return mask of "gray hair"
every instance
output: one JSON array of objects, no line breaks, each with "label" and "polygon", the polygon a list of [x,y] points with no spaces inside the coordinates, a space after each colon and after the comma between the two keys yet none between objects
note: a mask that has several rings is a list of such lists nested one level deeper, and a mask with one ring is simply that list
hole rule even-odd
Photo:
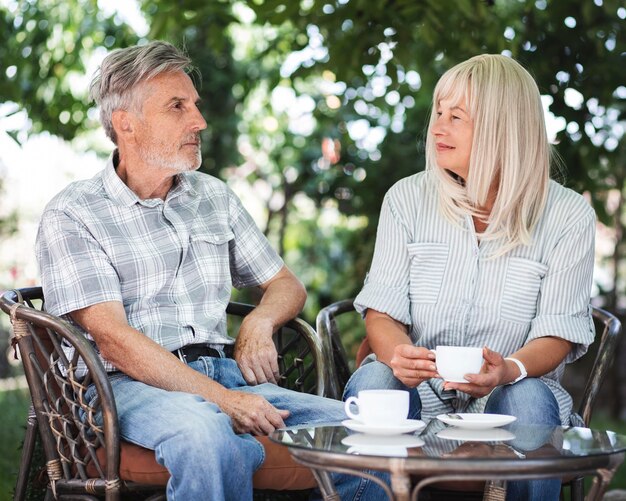
[{"label": "gray hair", "polygon": [[106,56],[91,82],[89,96],[100,108],[100,120],[108,137],[117,145],[117,137],[112,122],[112,113],[117,110],[136,110],[140,107],[136,90],[137,85],[163,73],[181,71],[190,73],[194,70],[190,58],[172,44],[161,41],[154,41],[144,45],[114,50]]}]

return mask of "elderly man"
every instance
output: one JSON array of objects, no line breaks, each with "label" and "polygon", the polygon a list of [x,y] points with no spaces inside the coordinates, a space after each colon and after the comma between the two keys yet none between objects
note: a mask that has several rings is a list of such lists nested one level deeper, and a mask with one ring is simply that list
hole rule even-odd
[{"label": "elderly man", "polygon": [[[116,148],[103,171],[92,179],[71,184],[47,205],[39,228],[37,250],[48,312],[72,320],[94,343],[111,378],[123,439],[154,450],[157,460],[172,473],[166,490],[169,499],[251,499],[252,475],[264,460],[263,446],[251,435],[264,435],[286,425],[343,420],[345,416],[340,402],[286,390],[276,386],[277,354],[272,339],[273,331],[300,312],[306,296],[303,286],[272,249],[238,199],[222,181],[196,171],[201,164],[200,133],[207,125],[198,109],[199,96],[189,76],[190,60],[169,43],[154,42],[113,52],[106,57],[91,87],[91,94],[100,108],[101,122]],[[259,305],[243,322],[236,342],[226,334],[225,311],[233,284],[237,288],[259,286],[264,293]],[[341,487],[348,496],[359,485]]]}]

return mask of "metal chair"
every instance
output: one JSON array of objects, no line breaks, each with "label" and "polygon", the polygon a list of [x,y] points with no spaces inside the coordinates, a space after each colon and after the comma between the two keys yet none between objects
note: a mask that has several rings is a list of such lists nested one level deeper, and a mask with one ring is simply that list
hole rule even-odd
[{"label": "metal chair", "polygon": [[[578,405],[577,412],[582,418],[586,426],[589,426],[597,397],[615,356],[616,349],[621,335],[621,323],[614,315],[600,308],[592,307],[592,314],[596,327],[596,332],[601,334],[596,337],[597,351],[586,380],[585,387]],[[326,380],[325,384],[327,396],[341,399],[344,388],[351,374],[350,367],[342,341],[337,319],[340,315],[354,312],[353,299],[347,299],[328,305],[319,312],[316,321],[316,328],[318,335],[321,339],[324,356],[333,361],[325,373]],[[582,500],[584,496],[583,478],[567,479],[565,485],[570,486],[570,492],[572,500]],[[356,368],[370,351],[366,337],[362,342],[357,353]]]},{"label": "metal chair", "polygon": [[[116,407],[107,375],[93,347],[79,331],[67,322],[43,311],[44,299],[40,286],[6,292],[0,298],[0,309],[10,315],[13,328],[12,344],[21,357],[32,400],[14,498],[21,501],[26,495],[38,434],[43,448],[47,478],[46,498],[97,499],[118,500],[122,494],[131,494],[133,498],[164,499],[164,485],[170,475],[155,461],[153,452],[120,440]],[[277,332],[274,339],[279,353],[280,386],[321,395],[325,392],[322,348],[314,330],[302,320],[294,319]],[[144,473],[125,473],[132,465],[132,458],[141,456],[151,461],[157,469],[156,474],[141,477]],[[229,319],[243,317],[253,310],[254,306],[232,303],[228,307]],[[263,489],[282,489],[282,485],[272,486],[272,479],[276,479],[278,470],[269,471],[269,488],[267,478],[260,480]],[[309,471],[305,469],[303,485],[290,484],[293,489],[309,488],[315,485]],[[87,387],[93,383],[97,386],[98,399],[89,403],[84,397]],[[87,377],[76,377],[76,369],[80,359],[88,368]],[[71,360],[66,357],[62,347],[72,345],[76,350]],[[136,478],[159,478],[156,482],[132,481]],[[264,441],[269,459],[272,444]],[[302,475],[302,470],[289,475]],[[293,463],[295,470],[303,468]],[[257,488],[257,473],[253,482]]]}]

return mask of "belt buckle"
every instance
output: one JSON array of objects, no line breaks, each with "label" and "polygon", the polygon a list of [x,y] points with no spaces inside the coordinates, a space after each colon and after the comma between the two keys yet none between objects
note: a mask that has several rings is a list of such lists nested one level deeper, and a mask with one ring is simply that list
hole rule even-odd
[{"label": "belt buckle", "polygon": [[182,362],[186,364],[187,363],[186,358],[187,360],[187,357],[182,348],[180,348],[176,350],[176,353],[178,357]]}]

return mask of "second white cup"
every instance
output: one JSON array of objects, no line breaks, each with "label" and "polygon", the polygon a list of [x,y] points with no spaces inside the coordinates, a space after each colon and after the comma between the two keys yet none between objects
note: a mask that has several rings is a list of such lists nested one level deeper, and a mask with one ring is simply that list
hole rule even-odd
[{"label": "second white cup", "polygon": [[[408,418],[409,404],[409,392],[402,390],[363,390],[358,392],[358,397],[349,397],[345,402],[345,411],[348,416],[367,425],[379,426],[383,425],[390,426],[404,422]],[[357,406],[358,413],[353,413],[351,406]]]},{"label": "second white cup", "polygon": [[467,382],[464,378],[464,374],[475,374],[479,373],[483,362],[482,352],[482,348],[476,347],[450,346],[437,346],[435,351],[436,357],[436,367],[439,374],[444,380],[452,382]]}]

